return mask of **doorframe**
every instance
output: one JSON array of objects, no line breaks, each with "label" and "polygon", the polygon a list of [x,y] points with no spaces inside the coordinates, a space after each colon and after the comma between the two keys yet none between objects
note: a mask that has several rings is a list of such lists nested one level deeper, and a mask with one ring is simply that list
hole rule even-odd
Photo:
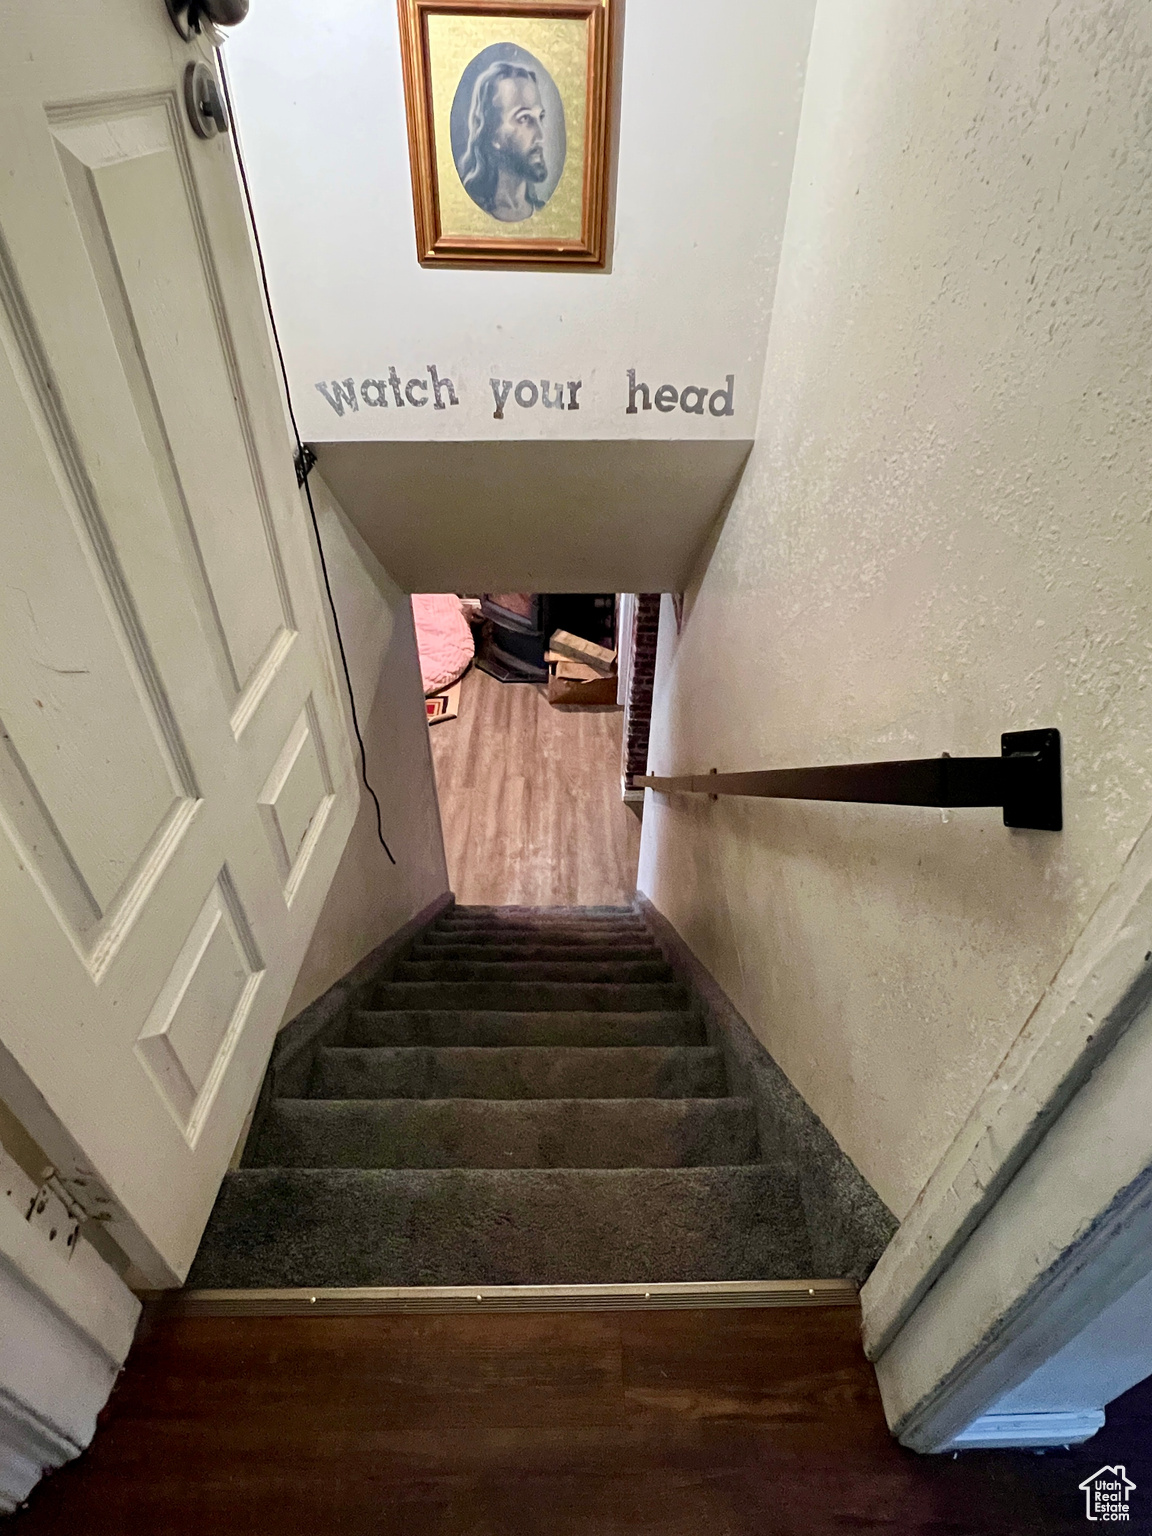
[{"label": "doorframe", "polygon": [[1088,1371],[1073,1402],[1048,1425],[983,1425],[997,1403],[1152,1270],[1152,823],[1144,832],[862,1290],[865,1349],[875,1363],[890,1424],[903,1443],[926,1452],[966,1444],[1063,1444],[1088,1437],[1104,1420]]},{"label": "doorframe", "polygon": [[176,1287],[182,1283],[179,1275],[154,1246],[137,1223],[97,1176],[81,1147],[0,1038],[0,1079],[6,1104],[47,1156],[62,1187],[87,1217],[102,1224],[112,1240],[132,1263],[135,1278],[144,1283]]},{"label": "doorframe", "polygon": [[0,1144],[0,1305],[7,1325],[0,1333],[0,1514],[18,1508],[46,1470],[57,1468],[80,1454],[94,1437],[98,1413],[106,1402],[131,1345],[141,1312],[141,1302],[69,1219],[71,1214],[45,1185],[38,1185]]}]

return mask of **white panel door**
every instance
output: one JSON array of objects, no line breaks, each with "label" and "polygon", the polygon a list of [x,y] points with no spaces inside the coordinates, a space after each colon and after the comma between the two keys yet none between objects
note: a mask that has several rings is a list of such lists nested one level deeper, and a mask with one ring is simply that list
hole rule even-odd
[{"label": "white panel door", "polygon": [[202,39],[186,44],[169,23],[163,0],[43,0],[4,6],[0,91],[0,1092],[153,1283],[171,1284],[185,1275],[259,1078],[358,804],[353,761],[229,137],[201,140],[187,120],[181,81],[188,61],[213,55]]}]

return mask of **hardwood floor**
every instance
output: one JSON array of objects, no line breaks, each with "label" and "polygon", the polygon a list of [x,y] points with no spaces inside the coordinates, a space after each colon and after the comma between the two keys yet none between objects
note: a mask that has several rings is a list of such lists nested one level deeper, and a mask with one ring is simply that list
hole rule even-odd
[{"label": "hardwood floor", "polygon": [[639,848],[639,820],[620,801],[622,711],[557,709],[548,704],[542,690],[532,685],[504,685],[473,667],[462,682],[459,718],[430,727],[451,885],[463,904],[617,904],[632,901]]},{"label": "hardwood floor", "polygon": [[42,1484],[8,1526],[16,1536],[205,1536],[757,1536],[817,1536],[831,1532],[1032,1536],[1085,1530],[1080,1481],[1106,1462],[1123,1461],[1137,1486],[1131,1529],[1140,1530],[1152,1500],[1152,1394],[1143,1386],[1109,1409],[1109,1426],[1084,1448],[1042,1456],[999,1451],[922,1459],[896,1445],[887,1434],[872,1373],[859,1348],[857,1311],[843,1307],[683,1312],[159,1320],[136,1346],[90,1452]]}]

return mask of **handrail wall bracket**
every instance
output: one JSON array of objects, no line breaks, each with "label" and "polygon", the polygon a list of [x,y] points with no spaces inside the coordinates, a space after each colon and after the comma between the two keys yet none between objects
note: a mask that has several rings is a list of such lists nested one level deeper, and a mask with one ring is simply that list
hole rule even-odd
[{"label": "handrail wall bracket", "polygon": [[1021,776],[1010,780],[1003,804],[1004,826],[1020,829],[1059,831],[1063,830],[1060,730],[1047,728],[1035,730],[1003,733],[1001,737],[1002,759],[1020,761],[1029,765]]}]

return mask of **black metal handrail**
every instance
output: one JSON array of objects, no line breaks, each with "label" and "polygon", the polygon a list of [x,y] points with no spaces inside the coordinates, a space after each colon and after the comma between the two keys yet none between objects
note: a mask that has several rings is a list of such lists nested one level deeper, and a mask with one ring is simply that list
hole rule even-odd
[{"label": "black metal handrail", "polygon": [[1000,757],[952,757],[946,754],[936,758],[733,773],[665,777],[650,775],[636,776],[634,784],[662,793],[702,793],[714,798],[725,795],[919,806],[938,808],[1002,807],[1004,824],[1014,828],[1062,831],[1062,807],[1060,733],[1056,728],[1003,733]]}]

